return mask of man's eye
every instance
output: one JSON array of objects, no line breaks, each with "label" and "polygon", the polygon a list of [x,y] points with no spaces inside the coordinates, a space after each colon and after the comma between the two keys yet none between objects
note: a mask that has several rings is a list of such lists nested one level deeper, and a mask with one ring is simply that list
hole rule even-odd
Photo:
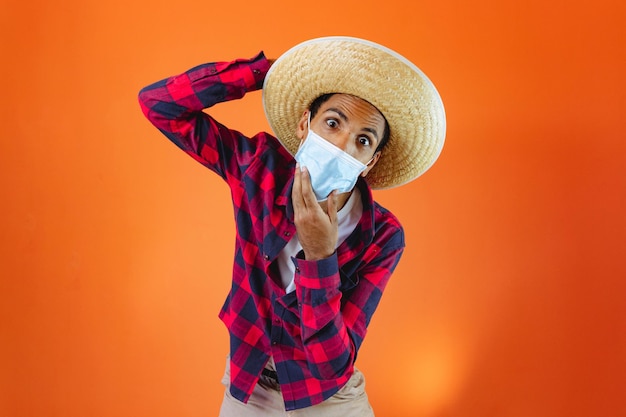
[{"label": "man's eye", "polygon": [[368,146],[370,145],[370,141],[368,137],[363,136],[359,138],[359,140],[360,144],[364,146]]},{"label": "man's eye", "polygon": [[338,126],[338,122],[334,119],[328,119],[327,121],[327,125],[332,128],[336,128]]}]

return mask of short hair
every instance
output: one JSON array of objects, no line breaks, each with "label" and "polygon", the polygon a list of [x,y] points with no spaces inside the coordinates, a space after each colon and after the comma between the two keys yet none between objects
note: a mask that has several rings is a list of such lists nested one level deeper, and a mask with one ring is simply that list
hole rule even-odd
[{"label": "short hair", "polygon": [[[310,114],[312,119],[317,113],[324,102],[328,101],[331,97],[338,93],[328,93],[319,96],[313,100],[309,107]],[[390,132],[390,128],[388,123],[386,119],[383,115],[385,121],[385,125],[384,129],[383,136],[374,153],[378,152],[382,150],[389,140]]]}]

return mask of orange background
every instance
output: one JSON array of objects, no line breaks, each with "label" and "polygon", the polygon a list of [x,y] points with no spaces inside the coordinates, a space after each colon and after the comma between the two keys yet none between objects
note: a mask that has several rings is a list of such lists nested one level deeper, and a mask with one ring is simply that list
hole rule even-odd
[{"label": "orange background", "polygon": [[[199,1],[175,2],[138,0],[37,2],[3,0],[0,10],[2,99],[0,243],[0,416],[68,417],[215,416],[219,407],[227,334],[217,315],[229,286],[234,228],[228,190],[219,179],[180,152],[143,118],[135,97],[142,86],[207,61],[250,57],[261,49],[274,58],[301,40],[337,34],[368,38],[391,47],[415,62],[436,83],[447,107],[448,140],[440,160],[426,175],[402,188],[377,192],[375,198],[398,215],[406,229],[408,247],[372,322],[357,364],[365,371],[370,399],[379,416],[459,417],[626,416],[626,174],[625,113],[626,107],[626,4],[621,0],[564,2],[483,0],[410,2],[405,0],[320,2]],[[266,128],[259,91],[213,111],[218,120],[250,134]]]}]

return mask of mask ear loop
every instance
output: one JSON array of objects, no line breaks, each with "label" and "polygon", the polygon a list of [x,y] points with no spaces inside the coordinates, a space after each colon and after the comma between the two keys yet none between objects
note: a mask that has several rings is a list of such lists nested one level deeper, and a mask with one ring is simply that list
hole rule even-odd
[{"label": "mask ear loop", "polygon": [[[307,137],[310,130],[310,126],[311,114],[310,110],[309,110],[307,122]],[[302,139],[301,140],[299,144],[298,149],[302,146],[305,140],[306,136]]]},{"label": "mask ear loop", "polygon": [[308,136],[311,130],[311,125],[310,127],[311,121],[311,112],[309,109],[308,113],[307,124],[307,136],[301,140],[300,145],[301,147],[303,143]]}]

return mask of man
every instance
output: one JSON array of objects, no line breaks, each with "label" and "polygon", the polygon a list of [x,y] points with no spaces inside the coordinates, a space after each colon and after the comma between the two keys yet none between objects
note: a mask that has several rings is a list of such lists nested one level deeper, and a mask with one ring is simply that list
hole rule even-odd
[{"label": "man", "polygon": [[[445,137],[445,117],[442,102],[434,86],[417,67],[393,51],[368,41],[343,37],[318,38],[295,46],[273,63],[261,53],[252,59],[205,64],[142,89],[139,97],[144,115],[170,139],[203,165],[220,175],[231,188],[237,231],[232,287],[220,314],[230,334],[230,353],[223,382],[226,387],[220,416],[373,416],[364,388],[363,375],[353,366],[369,323],[404,248],[403,228],[391,213],[373,201],[370,188],[387,188],[403,184],[424,173],[438,157]],[[264,132],[249,138],[220,124],[201,110],[220,102],[240,98],[247,92],[263,88],[264,110],[276,137]]]}]

